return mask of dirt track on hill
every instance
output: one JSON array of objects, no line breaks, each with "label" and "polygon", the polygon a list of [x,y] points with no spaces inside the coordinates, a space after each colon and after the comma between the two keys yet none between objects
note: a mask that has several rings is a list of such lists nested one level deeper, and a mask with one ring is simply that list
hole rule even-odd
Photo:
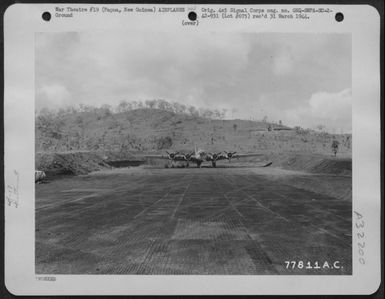
[{"label": "dirt track on hill", "polygon": [[[351,200],[341,200],[335,197],[286,184],[284,180],[272,179],[278,175],[289,177],[295,174],[289,171],[262,168],[253,170],[244,168],[158,169],[128,168],[75,177],[67,177],[36,186],[36,273],[41,274],[241,274],[352,274],[351,259]],[[286,261],[299,261],[323,264],[327,261],[332,267],[322,269],[286,268]],[[331,264],[342,266],[339,270]]]}]

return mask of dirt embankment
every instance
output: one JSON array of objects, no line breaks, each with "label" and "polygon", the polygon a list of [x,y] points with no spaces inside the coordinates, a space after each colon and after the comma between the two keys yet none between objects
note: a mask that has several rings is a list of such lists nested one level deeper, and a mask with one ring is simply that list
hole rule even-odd
[{"label": "dirt embankment", "polygon": [[[263,174],[274,180],[279,180],[281,183],[317,193],[348,201],[352,199],[352,159],[347,156],[343,157],[339,156],[335,157],[329,155],[325,155],[294,152],[287,152],[283,153],[267,153],[260,157],[251,158],[247,159],[247,163],[254,163],[261,160],[271,161],[272,165]],[[258,174],[262,170],[258,168]],[[236,162],[245,164],[245,161],[241,162]]]},{"label": "dirt embankment", "polygon": [[48,176],[63,175],[73,175],[86,174],[93,171],[101,170],[110,166],[103,160],[103,156],[97,153],[85,152],[50,153],[45,152],[43,153],[36,153],[35,164],[36,169],[44,171]]},{"label": "dirt embankment", "polygon": [[297,188],[306,190],[311,191],[315,193],[322,194],[339,199],[348,201],[352,199],[352,178],[348,176],[340,176],[319,174],[311,175],[304,173],[296,173],[292,174],[270,175],[271,180],[277,180],[284,184],[292,186]]},{"label": "dirt embankment", "polygon": [[269,156],[273,162],[272,167],[277,167],[282,169],[295,171],[291,173],[284,173],[280,174],[279,172],[270,175],[271,179],[278,180],[282,183],[302,189],[348,201],[352,199],[352,159],[348,157],[336,157],[323,155],[294,153],[286,153]]},{"label": "dirt embankment", "polygon": [[286,153],[282,154],[275,154],[269,158],[273,161],[273,166],[282,168],[290,170],[303,171],[312,173],[325,174],[337,175],[350,176],[352,175],[352,159],[347,157],[342,158],[324,155],[313,154],[293,153]]},{"label": "dirt embankment", "polygon": [[76,152],[62,152],[58,153],[50,152],[40,152],[36,153],[35,166],[37,170],[41,170],[51,177],[57,175],[75,175],[86,174],[90,172],[110,168],[114,166],[113,162],[120,161],[131,161],[138,162],[138,159],[133,155],[129,153],[115,152],[100,152],[78,151]]}]

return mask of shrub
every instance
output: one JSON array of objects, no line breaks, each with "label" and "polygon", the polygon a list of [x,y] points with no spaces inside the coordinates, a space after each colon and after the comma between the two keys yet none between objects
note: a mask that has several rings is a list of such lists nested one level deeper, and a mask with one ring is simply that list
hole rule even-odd
[{"label": "shrub", "polygon": [[168,149],[172,146],[173,142],[172,143],[172,138],[168,136],[164,137],[160,137],[157,141],[157,149],[160,150],[164,149]]}]

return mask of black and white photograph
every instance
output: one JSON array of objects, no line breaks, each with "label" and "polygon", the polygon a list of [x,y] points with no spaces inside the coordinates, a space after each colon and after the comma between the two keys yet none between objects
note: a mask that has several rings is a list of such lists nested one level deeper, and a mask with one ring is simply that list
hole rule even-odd
[{"label": "black and white photograph", "polygon": [[36,33],[36,118],[35,123],[36,171],[36,274],[106,274],[181,275],[185,274],[248,275],[306,274],[325,275],[352,275],[352,177],[351,34],[217,33],[177,35],[166,33],[96,33]]},{"label": "black and white photograph", "polygon": [[4,12],[4,272],[6,291],[15,295],[105,295],[353,295],[374,294],[381,283],[381,176],[380,17],[375,7],[368,5],[123,4],[14,4]]}]

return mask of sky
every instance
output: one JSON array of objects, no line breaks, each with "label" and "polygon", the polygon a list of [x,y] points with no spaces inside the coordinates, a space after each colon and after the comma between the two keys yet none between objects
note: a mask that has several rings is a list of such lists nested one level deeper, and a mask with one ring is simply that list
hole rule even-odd
[{"label": "sky", "polygon": [[281,121],[286,125],[308,128],[324,125],[328,131],[339,133],[350,133],[352,128],[351,55],[351,34],[267,33],[183,33],[105,32],[91,33],[67,32],[63,33],[37,33],[36,38],[36,79],[36,111],[45,108],[57,108],[82,104],[97,106],[107,104],[114,106],[123,100],[127,101],[157,99],[164,99],[198,107],[228,110],[227,118],[261,119],[267,115],[268,121]]}]

